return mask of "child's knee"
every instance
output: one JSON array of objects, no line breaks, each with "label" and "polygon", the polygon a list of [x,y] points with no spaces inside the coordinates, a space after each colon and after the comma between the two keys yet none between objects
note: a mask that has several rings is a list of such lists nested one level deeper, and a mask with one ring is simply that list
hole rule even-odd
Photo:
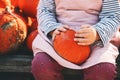
[{"label": "child's knee", "polygon": [[62,67],[54,60],[48,55],[45,53],[40,53],[36,54],[36,55],[33,60],[32,63],[32,67],[31,65],[33,76],[34,74],[35,80],[63,80],[63,77],[61,73]]},{"label": "child's knee", "polygon": [[46,54],[44,53],[37,53],[34,57],[32,61],[32,67],[31,65],[32,69],[39,69],[48,63],[48,59],[49,60]]},{"label": "child's knee", "polygon": [[59,70],[60,68],[60,71],[63,67],[59,65],[56,61],[51,58],[50,56],[43,52],[44,53],[37,53],[33,60],[32,61],[32,67],[31,65],[32,69],[33,70],[37,69],[37,71],[42,69],[43,71],[43,69],[48,70],[48,69],[51,70]]},{"label": "child's knee", "polygon": [[94,66],[84,70],[84,77],[85,79],[83,80],[114,80],[114,79],[116,76],[116,68],[113,64],[107,63],[100,63],[102,64],[98,64]]}]

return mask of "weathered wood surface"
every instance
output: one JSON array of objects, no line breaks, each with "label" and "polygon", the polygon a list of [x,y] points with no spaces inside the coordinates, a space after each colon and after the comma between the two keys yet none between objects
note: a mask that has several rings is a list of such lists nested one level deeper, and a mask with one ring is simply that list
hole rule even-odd
[{"label": "weathered wood surface", "polygon": [[0,72],[30,72],[30,66],[31,64],[32,56],[28,55],[30,56],[26,55],[3,55],[5,56],[0,56]]}]

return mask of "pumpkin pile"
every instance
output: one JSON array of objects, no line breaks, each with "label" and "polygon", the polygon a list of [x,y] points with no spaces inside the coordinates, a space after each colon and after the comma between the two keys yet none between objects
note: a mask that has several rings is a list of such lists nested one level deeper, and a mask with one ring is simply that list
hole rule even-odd
[{"label": "pumpkin pile", "polygon": [[18,15],[14,13],[9,13],[8,11],[4,11],[6,12],[0,14],[0,44],[1,42],[0,49],[0,53],[5,53],[13,49],[16,49],[19,45],[20,44],[24,41],[27,35],[27,28],[26,23],[21,16]]},{"label": "pumpkin pile", "polygon": [[78,45],[74,40],[75,31],[71,30],[67,30],[66,32],[62,32],[58,35],[56,35],[56,36],[53,43],[54,45],[54,47],[57,53],[63,58],[73,63],[77,64],[81,64],[82,63],[89,57],[90,53],[90,47],[86,45],[87,46]]},{"label": "pumpkin pile", "polygon": [[[22,43],[26,43],[27,45],[26,45],[31,52],[31,46],[29,46],[29,44],[31,45],[32,43],[32,41],[34,38],[32,34],[31,36],[29,35],[33,33],[31,32],[36,32],[38,23],[37,25],[36,15],[36,11],[37,5],[39,0],[0,0],[0,44],[1,42],[0,47],[0,54],[8,54],[10,52],[15,50],[19,48],[19,47]],[[30,36],[32,38],[27,38]]]}]

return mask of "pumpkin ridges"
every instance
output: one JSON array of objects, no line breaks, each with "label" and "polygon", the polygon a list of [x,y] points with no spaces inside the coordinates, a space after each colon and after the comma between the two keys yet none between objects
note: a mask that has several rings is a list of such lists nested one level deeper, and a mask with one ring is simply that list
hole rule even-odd
[{"label": "pumpkin ridges", "polygon": [[[23,21],[23,19],[22,20],[20,20],[22,18],[18,14],[19,18],[17,18],[17,20],[16,20],[18,24],[17,25],[18,27],[19,40],[18,40],[19,42],[23,42],[24,40],[28,36],[26,34],[27,34],[27,26],[25,20]],[[21,24],[23,22],[24,24]],[[24,26],[24,27],[21,27],[21,26]],[[24,27],[26,27],[25,29]],[[20,39],[21,41],[19,41]],[[19,18],[20,18],[20,19]],[[23,31],[24,31],[24,32]]]},{"label": "pumpkin ridges", "polygon": [[[23,42],[26,37],[27,33],[27,27],[25,23],[22,19],[23,18],[18,17],[20,16],[14,13],[12,13],[12,15],[5,11],[5,13],[0,14],[0,44],[1,42],[0,49],[0,54],[5,54],[10,51],[12,51],[18,48],[21,43]],[[20,33],[19,30],[24,30],[23,33]],[[11,23],[12,21],[12,25],[7,24],[10,23]],[[4,31],[2,28],[4,27]],[[5,26],[3,26],[4,24]],[[21,24],[23,25],[20,25]]]},{"label": "pumpkin ridges", "polygon": [[[14,48],[15,50],[16,46],[18,46],[18,43],[16,44],[13,43],[17,41],[18,40],[14,38],[15,36],[13,34],[12,36],[13,30],[12,29],[8,29],[10,30],[2,33],[0,34],[2,35],[0,41],[1,42],[2,42],[0,46],[1,46],[0,49],[0,54],[6,53],[12,49]],[[7,34],[12,34],[10,35],[9,35]],[[7,33],[6,34],[6,32],[7,32]],[[15,40],[12,40],[13,39]],[[14,44],[14,45],[13,46],[13,44]]]},{"label": "pumpkin ridges", "polygon": [[76,64],[80,64],[84,62],[89,56],[90,52],[90,47],[88,46],[81,46],[77,44],[74,40],[74,37],[75,31],[71,30],[69,30],[65,32],[61,32],[60,35],[56,35],[55,39],[53,43],[55,49],[58,54],[65,59],[71,62]]},{"label": "pumpkin ridges", "polygon": [[[24,38],[22,39],[21,35],[19,33],[21,33],[21,31],[19,30],[26,31],[24,32],[24,35],[27,34],[27,29],[23,27],[20,27],[20,26],[26,26],[26,21],[20,16],[18,14],[12,13],[12,15],[9,14],[4,14],[9,17],[6,17],[6,19],[4,18],[4,15],[2,21],[0,21],[0,22],[5,22],[5,25],[6,23],[10,23],[12,21],[12,22],[14,22],[14,23],[18,23],[18,24],[15,24],[17,27],[16,27],[17,32],[19,34],[17,39],[19,40],[19,39],[22,39],[22,42],[26,36],[24,36]],[[10,22],[8,18],[11,18],[11,21]],[[19,24],[19,23],[23,23],[23,24]],[[11,24],[10,26],[12,26]],[[25,30],[22,30],[25,29]],[[13,16],[13,15],[15,15]],[[5,19],[5,20],[4,20]],[[9,22],[8,21],[9,21]],[[1,25],[0,25],[1,26]],[[3,25],[2,25],[3,26]],[[8,25],[9,26],[9,25]],[[20,37],[21,37],[21,38]]]}]

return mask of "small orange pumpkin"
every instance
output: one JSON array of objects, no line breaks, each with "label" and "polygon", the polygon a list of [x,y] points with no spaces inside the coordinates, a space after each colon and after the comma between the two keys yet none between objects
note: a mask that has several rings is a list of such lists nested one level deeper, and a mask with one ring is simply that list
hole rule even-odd
[{"label": "small orange pumpkin", "polygon": [[20,16],[12,12],[12,14],[10,11],[10,14],[8,10],[8,13],[6,10],[4,13],[0,13],[0,54],[5,54],[11,51],[16,50],[19,46],[25,39],[27,35],[27,28],[25,20]]},{"label": "small orange pumpkin", "polygon": [[36,36],[37,36],[38,32],[38,30],[35,30],[31,32],[28,36],[26,42],[27,46],[30,51],[32,51],[32,43]]},{"label": "small orange pumpkin", "polygon": [[90,53],[90,48],[91,47],[87,46],[78,45],[74,40],[75,31],[71,30],[67,30],[66,32],[62,32],[58,35],[56,35],[56,36],[53,43],[54,47],[54,48],[59,55],[65,59],[73,63],[77,64],[81,64],[82,63],[89,57]]}]

